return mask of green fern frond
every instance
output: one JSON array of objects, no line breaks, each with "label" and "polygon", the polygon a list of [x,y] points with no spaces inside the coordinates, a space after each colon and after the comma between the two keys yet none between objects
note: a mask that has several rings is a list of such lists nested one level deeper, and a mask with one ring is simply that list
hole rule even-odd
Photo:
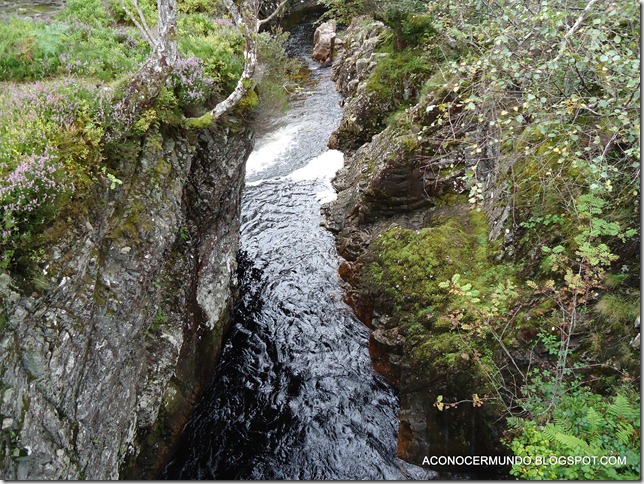
[{"label": "green fern frond", "polygon": [[593,433],[601,426],[604,420],[601,416],[593,407],[589,407],[586,413],[586,420],[589,428],[588,430]]},{"label": "green fern frond", "polygon": [[559,431],[554,434],[555,439],[562,445],[575,452],[585,455],[589,455],[591,449],[587,442],[573,435],[568,433],[564,433]]},{"label": "green fern frond", "polygon": [[630,403],[628,399],[623,394],[619,394],[615,396],[615,397],[613,402],[607,406],[607,412],[612,415],[616,417],[620,417],[624,418],[629,419],[633,417],[637,414],[639,414],[639,409],[636,410]]},{"label": "green fern frond", "polygon": [[618,425],[618,429],[616,434],[619,442],[627,446],[630,442],[634,432],[634,427],[630,424],[626,422],[620,422]]}]

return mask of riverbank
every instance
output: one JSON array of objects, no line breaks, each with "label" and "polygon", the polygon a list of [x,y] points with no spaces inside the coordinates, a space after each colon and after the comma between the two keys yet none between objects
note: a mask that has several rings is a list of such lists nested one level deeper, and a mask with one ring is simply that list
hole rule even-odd
[{"label": "riverbank", "polygon": [[[339,198],[325,207],[326,225],[335,233],[338,251],[346,260],[339,273],[352,286],[345,297],[362,321],[372,329],[370,347],[375,367],[401,390],[401,405],[398,456],[420,465],[426,455],[494,455],[527,452],[524,446],[553,428],[539,425],[560,414],[553,408],[577,408],[566,425],[576,425],[584,407],[606,416],[607,406],[597,403],[597,395],[628,400],[628,409],[640,408],[634,387],[639,383],[638,325],[633,326],[639,309],[638,203],[635,197],[639,161],[634,149],[636,121],[631,117],[619,132],[625,146],[601,145],[598,139],[611,139],[607,125],[597,125],[596,143],[577,142],[580,135],[562,139],[560,128],[584,131],[575,121],[575,108],[560,108],[567,102],[553,86],[529,80],[516,93],[503,75],[515,72],[502,61],[504,51],[520,57],[526,53],[501,33],[503,22],[474,9],[460,19],[448,8],[432,3],[426,12],[403,12],[393,21],[396,5],[367,17],[355,18],[343,36],[344,47],[333,69],[339,91],[345,96],[343,118],[328,146],[343,149],[347,162],[334,181]],[[606,169],[617,177],[609,184],[605,179],[595,182],[590,154],[604,146],[614,150]],[[634,79],[627,76],[617,82],[624,101],[632,100]],[[632,421],[633,431],[623,448],[638,448],[639,427]],[[612,183],[626,183],[618,202],[610,195]],[[539,468],[512,469],[514,475],[528,477]],[[592,444],[598,436],[592,427],[580,434]],[[565,453],[575,451],[554,441],[550,450]],[[565,79],[577,86],[574,97],[584,90],[581,79]],[[516,19],[530,31],[531,16]],[[542,54],[544,63],[566,57]],[[622,59],[636,55],[625,45]],[[477,32],[476,48],[466,41]],[[640,469],[634,459],[626,473]],[[456,32],[451,22],[467,22]],[[615,93],[603,79],[598,85]],[[550,40],[538,38],[533,46]]]}]

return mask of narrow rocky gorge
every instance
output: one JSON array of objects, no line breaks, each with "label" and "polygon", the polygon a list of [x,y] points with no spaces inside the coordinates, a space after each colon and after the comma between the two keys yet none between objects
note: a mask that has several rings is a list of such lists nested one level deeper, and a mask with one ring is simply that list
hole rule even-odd
[{"label": "narrow rocky gorge", "polygon": [[[622,453],[639,447],[639,427],[624,418],[637,418],[632,388],[639,380],[639,235],[631,226],[638,209],[628,205],[639,193],[628,185],[608,210],[612,187],[638,171],[625,118],[623,132],[608,135],[602,114],[582,137],[570,120],[565,137],[558,121],[587,108],[568,97],[552,118],[545,101],[527,88],[488,86],[487,69],[466,64],[487,51],[485,33],[463,42],[431,1],[409,13],[404,2],[392,2],[405,27],[401,31],[379,2],[358,2],[342,17],[346,2],[324,2],[338,17],[322,17],[319,1],[290,2],[283,26],[291,36],[268,53],[301,58],[296,83],[251,89],[239,108],[209,127],[148,113],[120,143],[110,145],[82,203],[73,200],[41,235],[28,263],[0,269],[0,479],[359,479],[507,478],[511,466],[428,467],[427,456],[512,456],[510,445],[526,422],[541,429],[535,408],[565,387],[564,375],[586,382],[566,408],[583,411],[599,402],[622,403],[619,424],[631,425]],[[292,90],[288,109],[255,117],[250,112],[273,89]],[[609,161],[595,184],[585,182],[601,151]],[[270,60],[259,61],[257,78],[269,75]],[[559,146],[583,152],[571,162]],[[61,2],[31,2],[58,10]],[[216,27],[225,30],[234,24],[221,18]],[[543,386],[529,396],[526,383]],[[510,428],[508,416],[518,417],[518,427]],[[555,258],[567,250],[569,261]]]}]

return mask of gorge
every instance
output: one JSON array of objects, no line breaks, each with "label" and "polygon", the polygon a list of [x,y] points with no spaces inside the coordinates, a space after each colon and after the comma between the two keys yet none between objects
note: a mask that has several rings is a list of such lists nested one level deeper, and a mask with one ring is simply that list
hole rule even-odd
[{"label": "gorge", "polygon": [[[543,445],[539,452],[580,453],[579,447],[566,447],[572,427],[579,445],[629,460],[621,469],[548,468],[546,478],[639,477],[639,193],[633,27],[623,10],[582,2],[575,8],[514,5],[507,18],[495,15],[495,4],[475,9],[441,2],[323,1],[328,16],[340,25],[333,58],[310,59],[314,29],[323,10],[315,2],[289,2],[290,15],[275,29],[252,38],[258,47],[258,70],[251,83],[242,83],[243,41],[219,1],[180,2],[179,51],[183,57],[154,104],[135,119],[122,139],[109,140],[115,120],[100,92],[118,94],[120,75],[128,75],[142,58],[144,43],[114,2],[70,0],[61,15],[27,26],[15,20],[13,30],[27,36],[6,47],[0,73],[7,88],[0,96],[0,186],[4,222],[0,271],[0,477],[4,479],[426,479],[536,477],[544,468],[511,466],[429,468],[426,456],[525,455],[529,445]],[[54,209],[12,224],[20,202],[14,160],[59,162],[79,189],[53,194],[49,185],[30,194],[44,205],[56,195]],[[73,35],[65,22],[90,35],[94,50],[112,41],[113,65],[93,64],[83,60],[87,52],[62,49]],[[207,127],[208,111],[241,83],[247,90],[237,107]],[[46,123],[51,138],[41,154],[37,134],[22,137],[19,119],[31,121],[26,134]],[[68,96],[71,114],[49,104],[61,92]],[[603,61],[591,40],[615,50]],[[557,63],[589,58],[576,72]],[[526,58],[544,61],[537,79]],[[599,437],[594,415],[612,438]],[[511,25],[526,38],[520,43],[508,33]],[[610,66],[610,77],[589,65]],[[67,82],[81,94],[62,90]],[[289,107],[280,112],[285,91]]]}]

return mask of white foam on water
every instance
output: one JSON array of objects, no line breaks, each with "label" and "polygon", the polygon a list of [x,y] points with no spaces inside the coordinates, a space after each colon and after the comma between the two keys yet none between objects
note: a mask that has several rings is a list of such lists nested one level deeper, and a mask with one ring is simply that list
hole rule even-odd
[{"label": "white foam on water", "polygon": [[282,154],[286,152],[289,146],[292,142],[296,134],[301,128],[296,125],[290,125],[279,129],[273,133],[269,135],[267,140],[258,148],[251,153],[246,164],[246,176],[258,173],[277,163],[280,159]]},{"label": "white foam on water", "polygon": [[344,165],[344,157],[343,153],[337,150],[329,150],[324,153],[314,158],[305,166],[291,173],[287,178],[297,181],[312,180],[319,180],[323,181],[323,189],[315,193],[317,200],[321,203],[326,203],[335,200],[337,196],[331,184],[331,180]]}]

